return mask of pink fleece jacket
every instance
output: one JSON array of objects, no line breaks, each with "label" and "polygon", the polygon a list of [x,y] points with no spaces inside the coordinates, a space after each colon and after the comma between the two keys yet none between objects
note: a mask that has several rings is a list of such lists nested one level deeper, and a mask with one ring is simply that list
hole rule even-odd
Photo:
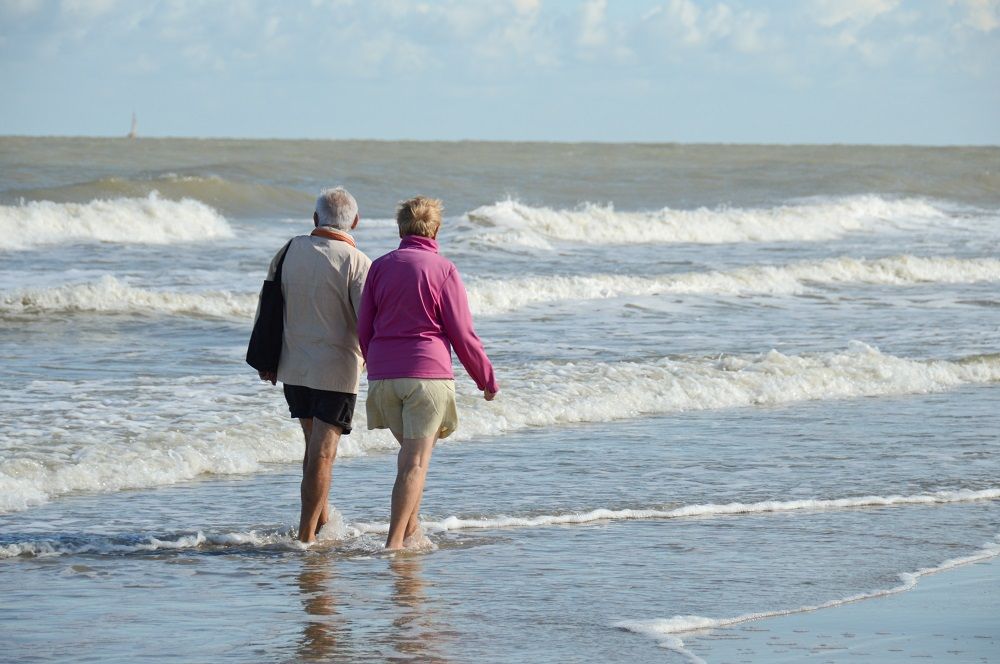
[{"label": "pink fleece jacket", "polygon": [[456,354],[480,390],[498,391],[493,368],[474,329],[465,289],[454,264],[438,254],[438,242],[429,238],[411,235],[403,238],[398,248],[373,262],[367,277],[357,322],[360,347],[367,364],[369,380],[412,378],[453,379],[451,348],[455,349]]}]

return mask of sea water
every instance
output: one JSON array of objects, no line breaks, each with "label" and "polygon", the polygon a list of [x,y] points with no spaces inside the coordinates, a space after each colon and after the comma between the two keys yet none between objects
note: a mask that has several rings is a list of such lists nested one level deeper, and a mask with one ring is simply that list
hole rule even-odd
[{"label": "sea water", "polygon": [[[1000,255],[1000,150],[991,148],[698,146],[2,138],[0,142],[0,541],[0,660],[452,661],[685,660],[692,631],[909,589],[927,572],[1000,554]],[[447,207],[440,247],[463,275],[477,327],[496,368],[502,394],[487,404],[458,366],[459,430],[436,448],[421,511],[433,552],[392,557],[382,554],[396,445],[386,432],[367,431],[362,406],[341,445],[330,499],[335,518],[311,549],[294,542],[303,442],[277,388],[261,383],[242,357],[267,262],[289,237],[309,232],[316,192],[335,183],[352,190],[362,210],[357,243],[372,259],[395,248],[394,204],[417,193],[441,197]]]}]

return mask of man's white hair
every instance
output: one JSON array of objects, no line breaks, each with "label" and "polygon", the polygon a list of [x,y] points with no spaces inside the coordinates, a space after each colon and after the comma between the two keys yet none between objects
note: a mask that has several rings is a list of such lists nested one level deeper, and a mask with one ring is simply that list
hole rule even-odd
[{"label": "man's white hair", "polygon": [[358,207],[354,197],[346,190],[340,186],[322,190],[316,202],[315,211],[318,217],[318,225],[327,226],[342,230],[349,230],[358,214]]}]

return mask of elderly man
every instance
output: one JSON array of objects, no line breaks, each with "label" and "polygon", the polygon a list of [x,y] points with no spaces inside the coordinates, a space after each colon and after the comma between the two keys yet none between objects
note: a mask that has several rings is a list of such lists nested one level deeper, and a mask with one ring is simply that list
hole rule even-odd
[{"label": "elderly man", "polygon": [[[313,217],[315,228],[310,235],[294,237],[289,243],[282,267],[281,285],[285,303],[282,348],[277,372],[260,372],[260,378],[273,384],[281,380],[291,417],[299,419],[306,441],[301,488],[302,503],[298,537],[304,543],[312,542],[328,518],[328,497],[332,470],[340,437],[350,433],[360,376],[363,366],[356,327],[362,292],[371,261],[356,245],[349,231],[357,227],[360,219],[355,198],[343,188],[326,189],[318,197]],[[271,262],[268,279],[273,280],[282,251]]]}]

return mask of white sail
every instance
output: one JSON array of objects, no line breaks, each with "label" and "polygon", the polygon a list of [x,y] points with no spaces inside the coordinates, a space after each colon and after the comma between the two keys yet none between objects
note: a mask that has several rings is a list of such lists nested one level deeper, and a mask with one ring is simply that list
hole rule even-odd
[{"label": "white sail", "polygon": [[132,115],[131,127],[129,132],[127,136],[129,138],[137,138],[137,120],[135,112],[133,112]]}]

